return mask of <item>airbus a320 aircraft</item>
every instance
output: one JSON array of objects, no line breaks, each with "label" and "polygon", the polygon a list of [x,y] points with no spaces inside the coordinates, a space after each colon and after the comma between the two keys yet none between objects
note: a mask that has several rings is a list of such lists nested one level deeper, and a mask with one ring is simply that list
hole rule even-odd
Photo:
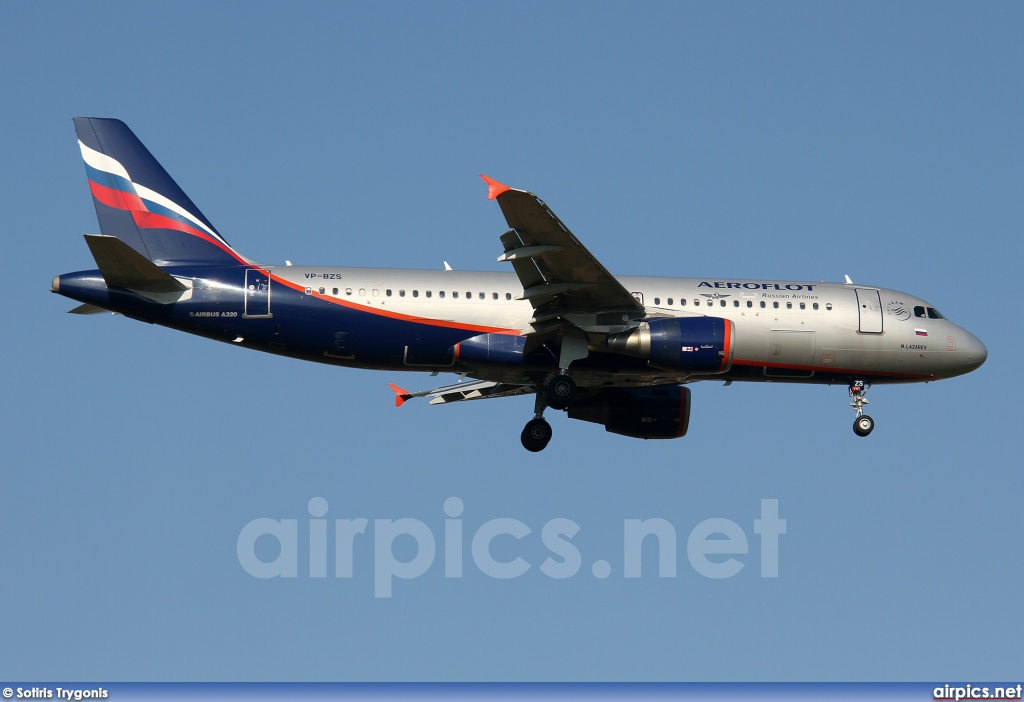
[{"label": "airbus a320 aircraft", "polygon": [[512,265],[508,273],[418,270],[258,264],[231,247],[121,120],[76,117],[75,125],[102,234],[84,235],[98,268],[54,277],[51,290],[83,304],[70,311],[82,315],[106,311],[255,350],[333,365],[385,370],[459,373],[459,383],[415,393],[392,385],[399,406],[412,397],[430,397],[430,404],[534,394],[534,415],[521,433],[523,447],[540,452],[553,434],[543,415],[546,408],[566,411],[569,417],[603,425],[609,432],[645,439],[682,437],[687,431],[691,406],[690,383],[703,380],[836,384],[848,387],[858,436],[868,436],[875,424],[863,411],[870,384],[934,381],[971,372],[986,360],[987,350],[978,338],[947,320],[930,303],[910,294],[866,285],[792,281],[613,276],[538,197],[483,176],[509,227],[500,237],[503,252],[497,260]]}]

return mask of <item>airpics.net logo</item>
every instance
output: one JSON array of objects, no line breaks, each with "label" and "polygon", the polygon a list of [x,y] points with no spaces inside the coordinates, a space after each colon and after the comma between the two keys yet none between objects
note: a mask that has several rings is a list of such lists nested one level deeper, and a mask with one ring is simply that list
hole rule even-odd
[{"label": "airpics.net logo", "polygon": [[[450,497],[442,503],[444,516],[440,542],[426,522],[413,518],[372,520],[372,566],[375,598],[391,598],[397,580],[411,580],[426,574],[434,564],[440,546],[445,578],[463,578],[467,540],[472,566],[484,575],[498,580],[522,577],[535,566],[520,554],[510,558],[507,547],[529,537],[535,530],[519,519],[502,517],[471,525],[463,523],[464,502],[458,497]],[[304,543],[300,549],[300,519],[255,518],[243,527],[237,538],[237,559],[247,574],[260,579],[300,577],[300,559],[309,578],[327,578],[329,569],[337,579],[351,579],[363,575],[354,565],[354,554],[360,543],[371,539],[369,518],[341,518],[328,520],[329,502],[320,496],[308,501],[309,525],[302,525]],[[686,537],[685,555],[696,574],[711,579],[731,578],[746,567],[751,548],[747,533],[739,523],[725,518],[708,518],[695,525]],[[674,578],[677,574],[678,535],[675,526],[665,518],[624,519],[622,525],[622,578],[642,578],[643,543],[656,543],[657,571],[660,578]],[[547,553],[536,567],[544,576],[560,580],[575,577],[583,567],[583,555],[573,540],[582,528],[570,518],[552,518],[541,526],[540,540]],[[786,520],[779,517],[778,499],[761,499],[760,515],[752,520],[752,534],[759,538],[760,578],[779,577],[779,537],[786,533]],[[589,569],[594,578],[605,579],[612,575],[613,565],[605,560],[595,560]],[[333,550],[328,547],[329,521],[333,521]],[[502,560],[494,555],[494,543],[501,543]]]}]

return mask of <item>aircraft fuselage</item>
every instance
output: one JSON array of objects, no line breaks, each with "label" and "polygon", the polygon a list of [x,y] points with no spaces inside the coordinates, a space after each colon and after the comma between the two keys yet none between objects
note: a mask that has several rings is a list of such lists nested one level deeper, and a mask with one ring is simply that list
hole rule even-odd
[{"label": "aircraft fuselage", "polygon": [[[135,291],[110,289],[98,270],[58,276],[54,290],[68,297],[153,323],[258,350],[330,364],[383,370],[456,372],[514,382],[528,382],[539,373],[557,371],[556,359],[549,353],[532,353],[518,366],[501,363],[464,363],[455,345],[483,334],[514,336],[529,334],[534,313],[513,273],[337,267],[269,266],[208,268],[165,267],[189,288],[178,300],[151,299]],[[916,382],[952,377],[971,371],[985,360],[986,351],[977,337],[934,313],[934,307],[916,296],[885,288],[818,282],[617,276],[642,303],[649,319],[711,316],[731,320],[736,328],[731,369],[719,374],[676,373],[591,346],[591,355],[573,364],[573,374],[579,385],[624,386],[686,382],[713,376],[724,380],[847,383],[854,377],[873,383]]]},{"label": "aircraft fuselage", "polygon": [[397,406],[414,397],[431,397],[431,404],[535,394],[534,415],[520,435],[528,451],[542,451],[553,434],[543,415],[546,408],[566,411],[569,418],[601,424],[607,431],[637,438],[677,438],[686,434],[691,408],[689,383],[706,380],[848,384],[858,436],[870,435],[875,422],[862,411],[872,383],[925,382],[967,373],[984,363],[988,351],[975,336],[948,321],[923,299],[897,291],[852,283],[615,276],[598,260],[539,197],[484,176],[489,198],[498,202],[507,225],[498,262],[511,265],[512,272],[437,271],[345,267],[269,266],[256,263],[233,249],[124,123],[110,118],[75,118],[75,127],[102,234],[84,236],[98,269],[56,276],[51,290],[84,304],[71,312],[89,314],[104,310],[255,350],[333,365],[396,371],[452,372],[460,375],[459,383],[412,393],[392,384]]}]

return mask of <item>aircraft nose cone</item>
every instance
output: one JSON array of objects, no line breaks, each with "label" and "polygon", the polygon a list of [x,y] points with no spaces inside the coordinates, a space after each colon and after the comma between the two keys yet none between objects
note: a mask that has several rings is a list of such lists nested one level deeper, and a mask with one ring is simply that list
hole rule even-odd
[{"label": "aircraft nose cone", "polygon": [[983,342],[972,334],[968,334],[969,340],[967,346],[967,364],[973,369],[981,366],[987,360],[987,349]]}]

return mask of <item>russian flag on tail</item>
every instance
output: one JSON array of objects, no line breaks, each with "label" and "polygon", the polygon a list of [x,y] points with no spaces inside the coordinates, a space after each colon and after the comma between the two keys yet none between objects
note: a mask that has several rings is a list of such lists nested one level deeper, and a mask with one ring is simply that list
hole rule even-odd
[{"label": "russian flag on tail", "polygon": [[119,120],[103,118],[75,118],[74,122],[102,234],[117,237],[151,261],[167,264],[180,263],[197,263],[229,265],[249,262],[233,250],[129,128]]}]

